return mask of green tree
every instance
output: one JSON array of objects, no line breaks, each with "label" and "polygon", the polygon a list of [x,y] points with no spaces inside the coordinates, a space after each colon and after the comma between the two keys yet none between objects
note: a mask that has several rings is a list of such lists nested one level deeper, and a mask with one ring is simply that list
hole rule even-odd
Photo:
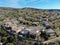
[{"label": "green tree", "polygon": [[8,43],[5,45],[14,45],[14,43]]}]

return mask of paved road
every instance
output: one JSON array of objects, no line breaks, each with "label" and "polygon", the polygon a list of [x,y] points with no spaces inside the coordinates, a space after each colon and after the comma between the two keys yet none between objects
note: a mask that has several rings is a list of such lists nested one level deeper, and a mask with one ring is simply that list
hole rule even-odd
[{"label": "paved road", "polygon": [[56,38],[46,41],[43,42],[43,44],[46,44],[51,42],[60,41],[60,37],[56,37]]}]

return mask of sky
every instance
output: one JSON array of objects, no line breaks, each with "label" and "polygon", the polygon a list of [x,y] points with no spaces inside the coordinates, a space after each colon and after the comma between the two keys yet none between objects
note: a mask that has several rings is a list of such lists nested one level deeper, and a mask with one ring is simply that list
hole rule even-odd
[{"label": "sky", "polygon": [[60,0],[0,0],[0,7],[8,7],[17,8],[21,8],[28,7],[33,8],[46,9],[60,9]]}]

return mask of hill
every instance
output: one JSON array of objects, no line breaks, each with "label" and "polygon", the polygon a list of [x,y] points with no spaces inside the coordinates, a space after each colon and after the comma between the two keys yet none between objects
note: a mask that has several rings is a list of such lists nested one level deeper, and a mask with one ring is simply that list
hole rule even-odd
[{"label": "hill", "polygon": [[[44,29],[46,30],[46,29],[50,29],[51,28],[56,34],[57,37],[60,36],[60,9],[35,9],[35,8],[21,8],[19,9],[19,8],[0,7],[0,38],[1,38],[1,42],[3,42],[4,43],[4,45],[7,44],[8,45],[8,44],[15,45],[16,44],[20,45],[21,44],[21,45],[27,44],[27,45],[29,44],[29,45],[34,45],[32,43],[34,43],[35,41],[33,41],[29,39],[29,40],[24,40],[24,38],[26,38],[26,36],[22,38],[22,37],[19,37],[17,35],[14,35],[12,33],[8,32],[10,30],[13,28],[14,31],[16,29],[17,26],[18,30],[20,30],[21,27],[20,26],[23,25],[25,27],[26,26],[27,28],[31,26],[31,27],[38,26],[39,27],[39,26],[43,26]],[[9,29],[9,30],[5,30],[3,29],[3,25],[5,25],[4,23],[7,23],[6,25],[7,26],[7,29]],[[37,40],[41,39],[39,37],[42,37],[39,35],[39,36],[37,36]],[[40,44],[40,42],[38,42],[38,41],[35,43]],[[42,40],[45,40],[43,38],[41,38]],[[47,24],[46,26],[43,26],[44,25]],[[8,27],[11,26],[11,28]],[[19,39],[21,38],[22,40]],[[47,23],[45,23],[46,21]],[[32,31],[33,33],[34,31]],[[28,37],[30,37],[29,35]],[[50,38],[48,40],[50,40]],[[1,22],[4,22],[4,23]],[[46,37],[49,38],[46,36]],[[4,24],[2,25],[2,24]],[[44,27],[46,27],[44,28]],[[25,30],[25,28],[24,29]],[[45,28],[47,28],[45,29]],[[7,22],[8,22],[8,23]],[[45,24],[44,23],[45,23]],[[9,26],[8,26],[9,25]],[[6,27],[5,27],[6,28]],[[22,29],[21,29],[22,30]],[[34,29],[35,30],[35,29]],[[41,29],[42,30],[42,29]],[[17,31],[17,30],[16,30]],[[39,31],[40,32],[40,31]],[[29,34],[29,33],[28,33]],[[43,33],[44,34],[44,33]],[[43,36],[44,37],[44,36]],[[2,37],[2,38],[1,37]],[[59,44],[60,44],[60,43]]]},{"label": "hill", "polygon": [[[42,18],[48,18],[54,22],[58,23],[60,19],[60,9],[35,9],[35,8],[20,8],[20,9],[19,8],[0,7],[0,21],[1,21],[7,17],[15,18],[16,17],[16,18],[23,17],[23,18],[28,17],[29,18],[29,17],[32,17],[32,18],[37,18],[38,16],[39,18],[42,17]],[[57,18],[58,18],[58,19]],[[57,20],[57,21],[56,21]]]}]

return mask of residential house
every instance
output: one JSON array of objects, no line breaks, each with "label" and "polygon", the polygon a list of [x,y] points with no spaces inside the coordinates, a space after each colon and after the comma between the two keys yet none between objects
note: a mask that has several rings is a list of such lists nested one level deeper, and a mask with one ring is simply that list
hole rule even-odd
[{"label": "residential house", "polygon": [[47,21],[43,21],[42,24],[45,28],[46,26],[46,29],[52,28],[53,26],[53,24],[52,23]]},{"label": "residential house", "polygon": [[29,31],[29,32],[32,37],[36,37],[40,35],[42,33],[40,32],[42,28],[45,28],[42,26],[30,26],[32,27],[28,27],[25,29]]},{"label": "residential house", "polygon": [[58,14],[57,19],[60,19],[60,15],[59,16]]},{"label": "residential house", "polygon": [[42,24],[44,26],[46,26],[50,24],[46,21],[43,21]]},{"label": "residential house", "polygon": [[55,38],[56,37],[55,33],[56,32],[51,29],[44,29],[46,30],[42,30],[41,35],[45,40],[48,40],[48,38]]},{"label": "residential house", "polygon": [[39,25],[39,22],[32,22],[32,25],[37,26]]},{"label": "residential house", "polygon": [[2,28],[3,27],[5,29],[9,29],[7,30],[11,29],[11,25],[12,25],[11,21],[8,19],[7,19],[3,20]]},{"label": "residential house", "polygon": [[27,30],[23,30],[25,29],[21,30],[22,31],[18,32],[18,36],[20,37],[24,37],[22,36],[27,37],[29,35],[29,31]]},{"label": "residential house", "polygon": [[55,17],[56,16],[52,16],[47,19],[50,21],[51,21],[55,20],[57,16]]},{"label": "residential house", "polygon": [[18,26],[18,27],[16,31],[16,33],[17,33],[26,28],[26,25],[22,25]]},{"label": "residential house", "polygon": [[17,24],[17,22],[14,21],[9,19],[5,19],[3,22],[3,25],[2,25],[4,29],[13,34],[14,32],[14,34],[20,32],[21,30],[25,28],[25,26],[23,25],[17,26],[16,22]]},{"label": "residential house", "polygon": [[17,24],[19,24],[19,20],[18,22],[17,18],[13,18],[12,20],[11,18],[12,23]]},{"label": "residential house", "polygon": [[51,36],[49,37],[54,36],[55,36],[55,31],[52,30],[52,29],[49,29],[45,30],[46,35]]},{"label": "residential house", "polygon": [[42,17],[41,16],[37,16],[36,19],[41,21],[42,19]]},{"label": "residential house", "polygon": [[18,20],[20,23],[24,21],[25,21],[25,19],[21,17],[19,17]]}]

